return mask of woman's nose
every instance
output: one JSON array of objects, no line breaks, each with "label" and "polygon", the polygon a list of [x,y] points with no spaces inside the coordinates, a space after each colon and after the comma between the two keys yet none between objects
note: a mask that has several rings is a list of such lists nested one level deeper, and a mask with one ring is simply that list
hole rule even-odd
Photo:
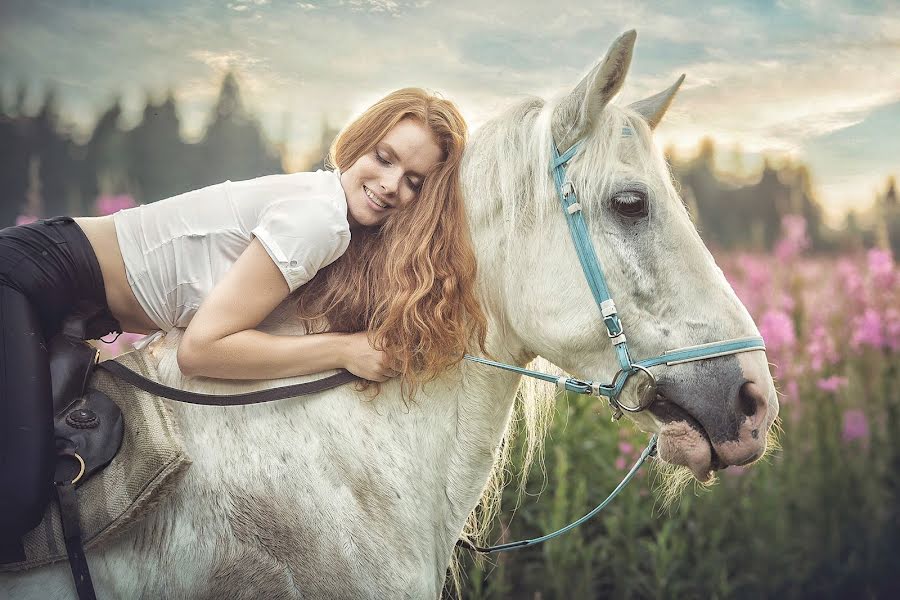
[{"label": "woman's nose", "polygon": [[381,186],[383,191],[388,194],[396,194],[399,188],[400,182],[402,178],[402,173],[399,173],[394,170],[392,170],[385,174],[381,179]]}]

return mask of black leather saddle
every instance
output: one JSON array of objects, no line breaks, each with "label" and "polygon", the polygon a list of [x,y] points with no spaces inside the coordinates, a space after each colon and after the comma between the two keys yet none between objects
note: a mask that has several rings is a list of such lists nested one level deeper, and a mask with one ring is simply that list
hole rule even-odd
[{"label": "black leather saddle", "polygon": [[75,480],[77,485],[108,464],[119,450],[123,437],[123,425],[121,412],[116,404],[104,393],[87,387],[92,372],[99,359],[99,351],[84,340],[85,321],[76,315],[66,320],[60,332],[48,341],[56,442],[60,458],[57,465],[56,481]]}]

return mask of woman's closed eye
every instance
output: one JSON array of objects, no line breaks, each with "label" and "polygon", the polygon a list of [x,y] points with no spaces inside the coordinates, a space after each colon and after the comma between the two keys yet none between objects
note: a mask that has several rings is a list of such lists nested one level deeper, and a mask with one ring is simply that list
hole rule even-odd
[{"label": "woman's closed eye", "polygon": [[390,161],[389,161],[380,154],[378,150],[375,150],[375,154],[376,158],[380,163],[385,165],[387,166],[391,165]]},{"label": "woman's closed eye", "polygon": [[[417,194],[421,191],[423,185],[423,181],[417,181],[411,177],[405,177],[407,184],[412,191]],[[374,152],[376,159],[382,164],[386,166],[392,166],[392,163],[386,158],[376,149]]]}]

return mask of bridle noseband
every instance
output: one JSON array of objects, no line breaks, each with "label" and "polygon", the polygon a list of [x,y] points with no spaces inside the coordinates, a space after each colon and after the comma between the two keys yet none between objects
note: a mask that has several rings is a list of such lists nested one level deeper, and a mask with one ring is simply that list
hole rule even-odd
[{"label": "bridle noseband", "polygon": [[[560,377],[465,354],[467,360],[500,368],[556,384],[558,389],[586,395],[606,397],[613,412],[613,419],[617,420],[626,412],[637,413],[649,407],[656,398],[656,379],[649,369],[659,365],[672,365],[751,351],[765,351],[764,341],[759,335],[691,346],[665,351],[662,355],[635,361],[631,358],[623,326],[611,296],[584,219],[573,182],[566,175],[566,165],[581,147],[579,141],[560,156],[556,144],[552,144],[551,168],[555,185],[583,271],[596,303],[600,310],[608,335],[616,354],[620,368],[611,383],[607,384],[568,377]],[[613,492],[597,507],[579,520],[553,533],[538,538],[483,548],[462,540],[456,544],[483,553],[493,553],[534,545],[553,538],[586,521],[601,510],[625,487],[647,458],[655,454],[658,435],[654,434],[640,457]],[[627,380],[637,374],[645,377],[645,389],[638,406],[629,406],[619,400]],[[621,133],[625,136],[632,135],[632,130],[626,126]]]}]

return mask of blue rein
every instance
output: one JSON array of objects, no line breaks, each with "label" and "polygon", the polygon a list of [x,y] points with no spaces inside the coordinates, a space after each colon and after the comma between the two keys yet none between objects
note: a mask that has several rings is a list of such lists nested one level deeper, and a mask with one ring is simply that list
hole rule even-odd
[{"label": "blue rein", "polygon": [[[655,387],[655,379],[648,369],[660,365],[671,365],[750,351],[766,351],[763,339],[757,336],[738,338],[669,350],[660,356],[633,361],[630,355],[623,326],[609,291],[600,263],[588,234],[586,225],[573,183],[566,175],[566,165],[580,148],[580,141],[561,155],[553,143],[551,168],[556,188],[584,274],[601,314],[621,368],[611,383],[607,384],[568,377],[561,377],[465,354],[467,360],[503,369],[556,384],[558,389],[580,394],[606,397],[614,412],[613,419],[619,419],[624,412],[638,412],[648,407],[630,408],[619,403],[619,397],[628,378],[639,371],[649,376]],[[462,539],[456,544],[481,553],[495,553],[535,545],[560,535],[590,519],[608,505],[630,481],[647,459],[655,454],[658,435],[654,433],[642,454],[619,484],[606,499],[585,516],[555,532],[537,538],[487,547],[478,547]],[[630,135],[630,128],[623,128],[623,135]]]}]

